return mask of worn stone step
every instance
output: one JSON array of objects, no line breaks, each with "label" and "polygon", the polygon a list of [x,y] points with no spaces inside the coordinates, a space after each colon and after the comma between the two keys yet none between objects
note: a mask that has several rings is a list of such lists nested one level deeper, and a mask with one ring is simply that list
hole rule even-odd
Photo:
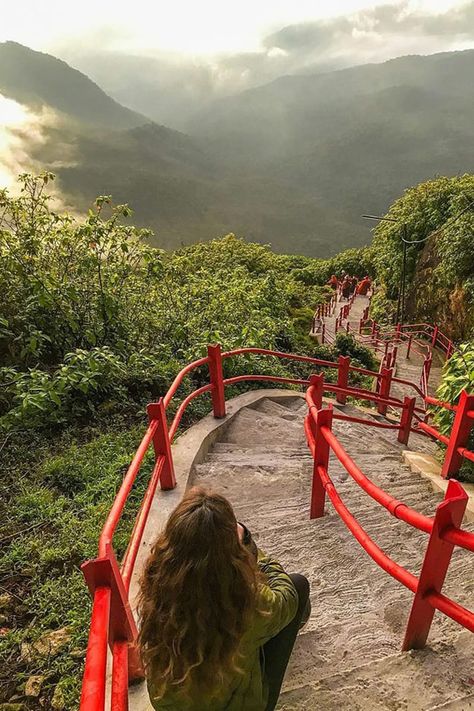
[{"label": "worn stone step", "polygon": [[[348,668],[341,662],[337,672],[317,680],[302,677],[302,683],[293,688],[284,688],[277,707],[280,711],[299,711],[303,709],[323,709],[327,711],[351,710],[364,711],[395,711],[401,709],[408,711],[424,711],[437,708],[463,708],[463,706],[448,706],[452,704],[462,703],[472,693],[472,655],[474,648],[472,635],[466,634],[457,643],[446,647],[438,644],[421,651],[386,655],[382,658]],[[289,672],[298,664],[296,648]],[[298,638],[297,647],[301,644]]]},{"label": "worn stone step", "polygon": [[[327,500],[325,517],[311,521],[309,517],[312,471],[312,463],[303,434],[304,405],[295,409],[296,417],[282,418],[282,408],[265,401],[257,408],[249,408],[224,434],[225,442],[216,443],[204,462],[196,468],[196,481],[220,490],[231,500],[238,518],[249,526],[259,546],[278,559],[289,572],[301,572],[310,579],[313,611],[305,633],[299,638],[286,679],[281,709],[345,708],[392,709],[428,708],[438,702],[434,694],[425,694],[424,684],[436,685],[429,662],[420,682],[427,706],[419,706],[410,689],[402,691],[411,678],[404,665],[412,666],[414,661],[397,654],[396,675],[391,661],[386,668],[380,665],[399,651],[413,595],[378,567],[359,545]],[[396,441],[396,432],[387,432],[348,422],[334,421],[334,429],[343,445],[363,472],[376,484],[395,497],[427,515],[432,515],[441,499],[424,480],[416,478],[400,459],[404,447]],[[393,517],[361,490],[335,456],[330,455],[329,472],[345,504],[375,542],[392,558],[415,574],[419,574],[428,537]],[[456,550],[444,590],[461,604],[471,607],[474,588],[470,553]],[[464,631],[446,617],[436,613],[430,636],[433,648],[446,664]],[[337,410],[368,418],[372,416],[351,405]],[[361,680],[353,670],[363,668]],[[339,686],[326,680],[337,677]],[[449,693],[438,699],[449,702]],[[463,696],[458,684],[456,698]],[[374,676],[366,676],[372,665]],[[349,684],[344,683],[344,674],[348,674]],[[298,428],[301,436],[295,444]],[[399,684],[401,691],[392,689]]]}]

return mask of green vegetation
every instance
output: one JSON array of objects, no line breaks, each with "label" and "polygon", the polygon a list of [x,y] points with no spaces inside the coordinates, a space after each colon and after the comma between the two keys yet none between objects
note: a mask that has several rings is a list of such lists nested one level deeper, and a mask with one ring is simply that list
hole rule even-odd
[{"label": "green vegetation", "polygon": [[452,178],[440,177],[420,184],[408,190],[390,208],[386,216],[398,222],[381,222],[376,226],[371,252],[377,278],[382,287],[374,305],[374,317],[383,312],[394,312],[399,289],[402,265],[402,246],[401,235],[402,223],[406,224],[408,240],[418,242],[407,249],[407,320],[437,322],[446,333],[457,339],[469,337],[474,324],[472,310],[474,295],[474,253],[472,237],[474,223],[474,175],[466,175]]},{"label": "green vegetation", "polygon": [[[473,367],[474,358],[474,175],[468,174],[452,178],[440,177],[420,184],[406,191],[390,208],[386,215],[398,222],[380,222],[375,231],[374,239],[370,251],[375,273],[380,287],[371,305],[371,316],[381,323],[394,323],[402,265],[401,224],[406,223],[408,240],[418,242],[407,249],[406,310],[405,321],[438,323],[442,331],[456,342],[465,341],[445,365],[437,395],[442,400],[456,405],[462,388],[474,393]],[[436,407],[434,421],[444,435],[450,433],[454,413]],[[473,480],[474,467],[466,460],[459,475],[462,480]],[[474,434],[469,446],[474,448]]]},{"label": "green vegetation", "polygon": [[[208,342],[220,342],[225,349],[253,346],[313,355],[335,361],[339,353],[350,354],[354,362],[372,368],[373,356],[350,337],[339,333],[336,348],[318,346],[308,334],[314,307],[333,293],[324,283],[332,271],[353,265],[359,254],[353,250],[331,261],[274,254],[269,248],[230,236],[169,252],[148,246],[149,232],[123,224],[130,213],[128,206],[113,206],[109,198],[100,197],[82,221],[54,211],[48,192],[52,174],[37,176],[22,175],[18,198],[0,191],[0,289],[3,297],[0,313],[0,439],[4,475],[1,482],[0,627],[0,701],[18,698],[29,709],[74,707],[78,698],[90,608],[89,597],[79,569],[81,562],[96,555],[99,530],[144,430],[146,404],[164,394],[178,371],[186,363],[205,354]],[[240,357],[224,362],[227,376],[253,372],[304,378],[314,369],[302,363],[285,363],[256,356]],[[118,555],[122,554],[151,468],[147,457],[115,538]],[[209,396],[194,400],[183,420],[183,428],[210,410]],[[192,374],[178,391],[178,400],[209,380],[203,367]],[[42,677],[40,696],[24,698],[25,684],[33,676]],[[228,388],[229,397],[243,389]],[[357,375],[352,382],[365,383]],[[54,638],[54,650],[46,650]]]},{"label": "green vegetation", "polygon": [[[461,391],[465,390],[469,393],[474,393],[474,343],[461,344],[446,363],[443,369],[442,379],[437,391],[437,396],[440,400],[454,404],[458,404]],[[435,425],[442,434],[449,435],[454,419],[454,413],[443,408],[433,406],[434,419]],[[464,459],[458,478],[462,481],[474,482],[474,463]],[[470,450],[474,452],[474,430],[473,428],[467,445]]]}]

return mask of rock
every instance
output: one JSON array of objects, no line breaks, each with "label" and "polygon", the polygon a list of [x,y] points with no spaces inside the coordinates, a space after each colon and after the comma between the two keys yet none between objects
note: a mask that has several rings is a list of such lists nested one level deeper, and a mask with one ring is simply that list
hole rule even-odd
[{"label": "rock", "polygon": [[37,654],[41,656],[55,656],[69,643],[71,636],[69,629],[65,627],[46,634],[33,643],[32,647]]},{"label": "rock", "polygon": [[[0,610],[4,610],[8,608],[10,605],[12,600],[12,596],[8,593],[5,593],[0,595]],[[0,711],[1,711],[1,707],[0,706]]]},{"label": "rock", "polygon": [[81,659],[85,658],[87,650],[88,649],[75,649],[70,652],[70,657],[74,659]]},{"label": "rock", "polygon": [[34,654],[32,645],[28,643],[22,642],[20,648],[20,660],[26,663],[30,663],[33,659]]},{"label": "rock", "polygon": [[22,642],[20,649],[20,657],[23,662],[31,663],[35,656],[48,657],[56,656],[70,641],[71,636],[69,628],[65,627],[45,634],[33,643]]},{"label": "rock", "polygon": [[9,703],[0,703],[0,711],[26,711],[26,706],[22,703],[11,703],[7,702]]},{"label": "rock", "polygon": [[57,685],[54,692],[51,703],[51,707],[56,711],[62,711],[65,707],[65,701],[64,694],[62,690],[59,685]]},{"label": "rock", "polygon": [[30,697],[38,697],[45,679],[45,676],[39,675],[34,675],[29,677],[25,685],[25,696]]}]

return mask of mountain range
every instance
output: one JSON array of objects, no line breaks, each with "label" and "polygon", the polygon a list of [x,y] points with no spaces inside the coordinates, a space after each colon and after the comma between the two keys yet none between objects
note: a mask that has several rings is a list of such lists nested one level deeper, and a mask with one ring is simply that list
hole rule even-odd
[{"label": "mountain range", "polygon": [[58,120],[43,129],[45,140],[31,148],[31,158],[57,173],[63,193],[81,209],[98,194],[112,194],[116,202],[129,202],[135,211],[135,223],[154,229],[156,244],[169,248],[232,231],[254,240],[270,243],[279,251],[325,256],[369,242],[369,226],[360,219],[364,212],[383,213],[404,188],[438,174],[454,174],[474,171],[474,50],[423,56],[413,56],[321,74],[282,77],[268,84],[213,101],[195,113],[190,105],[184,132],[164,127],[134,109],[144,101],[127,100],[129,108],[118,103],[87,77],[60,60],[11,42],[0,44],[0,94],[33,108],[46,106],[55,111]]}]

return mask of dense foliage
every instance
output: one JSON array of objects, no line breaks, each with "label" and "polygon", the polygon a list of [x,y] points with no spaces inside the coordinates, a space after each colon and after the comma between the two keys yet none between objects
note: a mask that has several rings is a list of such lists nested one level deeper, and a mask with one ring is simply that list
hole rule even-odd
[{"label": "dense foliage", "polygon": [[169,253],[145,245],[148,232],[124,225],[121,219],[131,213],[126,206],[111,207],[108,197],[100,197],[82,223],[52,210],[46,188],[51,175],[46,174],[37,179],[23,175],[21,196],[12,199],[6,192],[0,193],[0,287],[3,297],[0,318],[0,353],[3,366],[0,370],[0,428],[7,429],[52,424],[89,416],[106,400],[126,401],[126,395],[139,396],[141,390],[162,390],[180,363],[202,355],[207,343],[219,341],[226,349],[250,344],[265,347],[301,347],[301,327],[292,325],[291,310],[307,308],[325,298],[325,288],[307,288],[285,271],[286,265],[266,247],[247,243],[232,236]]},{"label": "dense foliage", "polygon": [[474,176],[467,174],[450,178],[440,177],[420,184],[408,190],[392,204],[386,216],[396,222],[381,221],[376,228],[371,250],[377,278],[382,287],[378,295],[378,305],[374,303],[374,318],[385,312],[394,312],[399,291],[402,265],[402,231],[405,223],[407,239],[416,243],[407,248],[407,273],[406,277],[407,303],[407,317],[412,320],[438,322],[447,333],[457,338],[468,337],[474,324],[472,312],[474,293],[473,271],[474,267],[474,252],[472,236],[474,227]]},{"label": "dense foliage", "polygon": [[[440,400],[454,404],[458,404],[461,391],[465,390],[469,393],[474,393],[474,343],[461,344],[444,366],[441,381],[437,391],[437,396]],[[442,434],[449,435],[451,431],[454,418],[454,413],[444,408],[434,407],[434,423]],[[459,479],[474,482],[474,464],[465,459],[459,474]],[[474,451],[474,430],[472,430],[468,444],[469,450]]]}]

